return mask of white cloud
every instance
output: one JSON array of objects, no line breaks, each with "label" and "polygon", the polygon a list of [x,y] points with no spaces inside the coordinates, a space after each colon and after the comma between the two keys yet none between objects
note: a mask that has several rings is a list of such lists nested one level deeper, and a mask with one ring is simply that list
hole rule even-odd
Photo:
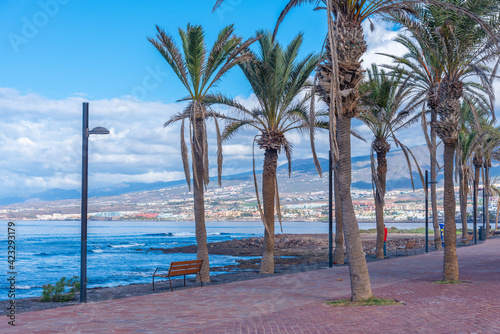
[{"label": "white cloud", "polygon": [[[34,93],[23,94],[11,88],[0,88],[0,123],[2,130],[0,134],[0,179],[2,186],[0,197],[39,192],[50,188],[79,189],[81,177],[81,134],[82,104],[84,100],[80,97],[70,97],[60,100],[49,99]],[[89,147],[89,165],[90,189],[119,182],[144,182],[167,181],[182,178],[179,154],[179,129],[177,124],[164,129],[163,124],[174,112],[182,111],[182,104],[166,104],[151,102],[137,102],[126,98],[105,100],[90,101],[90,127],[103,126],[111,130],[111,134],[106,136],[90,136]]]},{"label": "white cloud", "polygon": [[368,69],[373,62],[379,65],[391,63],[391,59],[383,55],[377,53],[385,53],[400,56],[404,55],[406,51],[405,47],[393,40],[400,32],[399,30],[394,31],[392,25],[379,20],[373,22],[374,30],[370,31],[370,25],[368,21],[364,22],[363,26],[365,34],[365,38],[368,47],[367,51],[363,57],[363,66]]},{"label": "white cloud", "polygon": [[[82,104],[86,95],[77,92],[64,99],[50,99],[32,92],[23,93],[11,88],[0,88],[0,178],[1,186],[0,197],[39,192],[50,188],[79,189],[81,177],[81,140]],[[143,102],[128,96],[90,101],[90,127],[103,126],[111,130],[108,136],[91,136],[89,147],[89,166],[90,190],[124,182],[150,182],[175,180],[184,178],[179,145],[179,124],[173,124],[165,128],[163,124],[174,114],[182,111],[186,104],[177,103]],[[223,174],[227,175],[252,170],[252,144],[256,131],[250,128],[241,131],[223,144],[224,156]],[[365,29],[368,51],[364,58],[364,66],[369,66],[372,62],[387,63],[388,59],[375,53],[384,52],[403,54],[404,49],[391,40],[398,34],[385,24],[375,21],[375,29],[372,33],[367,26]],[[309,135],[291,131],[286,135],[294,146],[293,159],[311,158]],[[353,156],[369,154],[371,134],[367,128],[358,121],[353,121],[353,128],[367,138],[368,144],[353,138],[352,145]],[[212,176],[216,174],[216,146],[214,125],[211,121],[208,126],[209,136],[210,169]],[[419,127],[412,127],[399,136],[402,141],[410,146],[424,142]],[[319,157],[328,158],[328,135],[325,130],[316,134],[316,147]],[[256,97],[252,93],[248,96],[237,96],[238,101],[250,109],[258,105]],[[263,151],[255,147],[256,166],[259,170],[262,166]],[[282,152],[279,163],[287,162]],[[230,114],[233,110],[221,108],[223,112]],[[497,83],[497,93],[500,88]]]}]

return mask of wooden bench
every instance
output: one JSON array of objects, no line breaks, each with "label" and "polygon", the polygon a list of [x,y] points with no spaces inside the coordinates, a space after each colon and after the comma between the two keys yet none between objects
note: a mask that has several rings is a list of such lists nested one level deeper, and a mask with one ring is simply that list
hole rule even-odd
[{"label": "wooden bench", "polygon": [[467,239],[461,239],[462,243],[462,244],[466,244],[466,240],[468,245],[469,243],[470,245],[470,243],[473,239],[473,235],[474,237],[473,233],[469,233],[467,237]]},{"label": "wooden bench", "polygon": [[396,249],[396,255],[397,257],[398,250],[404,250],[406,251],[406,255],[408,255],[408,250],[412,249],[415,251],[415,255],[417,254],[416,251],[416,240],[408,240],[405,246],[398,246]]},{"label": "wooden bench", "polygon": [[[184,286],[186,286],[186,275],[195,274],[199,274],[204,260],[191,260],[187,261],[171,262],[169,267],[168,274],[156,274],[159,268],[157,268],[153,274],[153,292],[154,290],[155,277],[161,277],[169,279],[171,291],[173,291],[172,283],[171,281],[171,277],[178,276],[184,276]],[[203,282],[200,274],[200,280],[202,288],[203,286]]]}]

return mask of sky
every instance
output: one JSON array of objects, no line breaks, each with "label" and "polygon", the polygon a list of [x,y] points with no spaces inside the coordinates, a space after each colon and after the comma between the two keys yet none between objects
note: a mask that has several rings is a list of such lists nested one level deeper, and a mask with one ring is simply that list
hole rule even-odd
[{"label": "sky", "polygon": [[[179,41],[177,29],[190,23],[204,26],[207,45],[211,46],[220,29],[234,23],[236,34],[248,39],[259,29],[274,29],[277,17],[288,1],[242,0],[227,0],[219,10],[212,14],[213,1],[201,0],[186,1],[178,0],[119,1],[77,0],[1,0],[0,8],[0,198],[35,193],[53,188],[80,190],[81,183],[81,156],[82,102],[90,102],[90,128],[103,125],[112,132],[107,136],[91,136],[89,148],[89,189],[129,182],[149,182],[178,180],[183,178],[179,144],[179,125],[163,126],[165,121],[185,105],[175,101],[187,95],[184,88],[159,53],[146,39],[155,35],[155,25],[159,25]],[[291,11],[281,26],[277,38],[280,43],[287,44],[299,31],[304,33],[301,57],[311,52],[320,52],[326,31],[326,14],[322,11],[313,11],[313,6],[305,5]],[[395,28],[375,20],[375,30],[365,29],[368,51],[364,58],[364,67],[374,62],[381,64],[390,62],[376,52],[387,52],[399,55],[404,54],[404,48],[392,40],[398,33]],[[224,144],[224,176],[252,169],[251,144],[255,132],[245,131]],[[249,106],[256,103],[249,86],[238,68],[234,68],[221,82],[216,90],[238,99]],[[311,158],[308,136],[290,132],[289,139],[294,145],[294,159]],[[414,126],[398,136],[408,146],[422,145],[424,141],[420,126]],[[215,138],[213,125],[209,124],[210,173],[215,176]],[[368,155],[370,144],[353,139],[352,156]],[[316,145],[320,157],[327,158],[328,146],[326,134],[318,134]],[[355,121],[353,127],[370,141],[371,137],[367,127]],[[262,152],[256,150],[260,165]]]}]

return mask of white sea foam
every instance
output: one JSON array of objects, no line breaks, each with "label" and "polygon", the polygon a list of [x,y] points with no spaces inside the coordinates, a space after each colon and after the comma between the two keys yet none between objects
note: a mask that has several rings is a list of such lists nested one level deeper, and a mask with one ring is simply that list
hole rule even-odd
[{"label": "white sea foam", "polygon": [[180,237],[188,237],[193,236],[196,234],[193,232],[176,232],[178,233],[173,233],[173,236]]},{"label": "white sea foam", "polygon": [[32,287],[33,286],[23,285],[16,285],[16,289],[23,290],[30,290]]},{"label": "white sea foam", "polygon": [[135,243],[131,244],[117,245],[110,245],[110,247],[115,248],[127,248],[140,246],[144,246],[146,244],[144,243]]}]

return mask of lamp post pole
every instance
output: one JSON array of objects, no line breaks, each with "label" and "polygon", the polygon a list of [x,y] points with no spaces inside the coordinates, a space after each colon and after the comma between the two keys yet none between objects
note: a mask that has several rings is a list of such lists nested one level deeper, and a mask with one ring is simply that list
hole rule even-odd
[{"label": "lamp post pole", "polygon": [[476,185],[476,181],[474,178],[473,183],[473,190],[474,188],[473,195],[473,217],[474,243],[477,244],[477,198]]},{"label": "lamp post pole", "polygon": [[82,147],[82,186],[81,209],[81,252],[80,275],[80,303],[87,303],[87,222],[88,187],[88,138],[90,134],[110,134],[108,129],[101,127],[97,127],[89,131],[88,127],[89,123],[89,103],[84,101],[83,106]]},{"label": "lamp post pole", "polygon": [[429,184],[436,184],[439,182],[435,181],[429,181],[429,177],[428,176],[429,172],[427,169],[425,172],[425,246],[425,252],[428,253],[428,222],[428,192]]},{"label": "lamp post pole", "polygon": [[428,170],[425,170],[425,251],[427,254],[428,250]]},{"label": "lamp post pole", "polygon": [[333,267],[333,252],[332,248],[333,240],[333,208],[332,210],[333,202],[333,196],[332,192],[333,184],[333,173],[331,151],[329,151],[329,268]]},{"label": "lamp post pole", "polygon": [[88,139],[89,103],[84,101],[83,106],[83,119],[82,142],[82,186],[81,209],[81,246],[80,291],[80,303],[86,303],[87,301],[86,291],[87,275],[87,208],[88,176]]}]

